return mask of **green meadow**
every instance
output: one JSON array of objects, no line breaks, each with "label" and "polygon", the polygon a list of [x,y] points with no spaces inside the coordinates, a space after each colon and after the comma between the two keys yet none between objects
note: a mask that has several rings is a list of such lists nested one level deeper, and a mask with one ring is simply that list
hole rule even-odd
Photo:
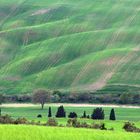
[{"label": "green meadow", "polygon": [[[20,117],[24,117],[30,120],[34,120],[37,119],[37,115],[40,114],[42,115],[42,120],[45,121],[47,119],[48,109],[50,107],[46,106],[43,110],[39,108],[41,107],[39,106],[35,107],[14,107],[16,108],[8,107],[3,107],[2,109],[2,113],[4,114],[8,114],[13,117],[16,118]],[[117,120],[140,121],[140,109],[128,108],[115,108],[115,111]],[[86,111],[87,115],[91,115],[93,111],[94,107],[82,107],[84,106],[78,107],[70,107],[64,106],[66,113],[67,117],[69,113],[72,112],[76,112],[79,118],[82,116],[84,111]],[[102,109],[104,109],[106,121],[107,119],[108,121],[111,108],[106,107]],[[52,107],[52,114],[54,118],[57,110],[57,107],[53,106]]]},{"label": "green meadow", "polygon": [[[109,116],[111,108],[105,107],[104,109],[103,107],[105,114],[105,120],[103,121],[97,121],[90,119],[80,119],[80,118],[83,114],[84,111],[86,111],[87,115],[91,115],[94,108],[92,107],[84,107],[80,106],[82,107],[65,107],[66,115],[67,117],[70,112],[76,112],[78,116],[78,120],[82,122],[86,122],[90,124],[91,124],[95,122],[101,123],[99,122],[105,122],[106,126],[109,128],[113,127],[115,130],[122,131],[122,128],[124,124],[124,122],[131,121],[129,122],[134,122],[136,125],[140,127],[140,109],[121,108],[115,108],[116,118],[118,120],[114,121],[109,121]],[[14,118],[24,117],[31,121],[39,122],[37,121],[39,121],[43,123],[47,122],[48,118],[47,116],[48,114],[48,106],[46,106],[43,110],[39,108],[41,107],[39,106],[35,107],[23,107],[11,108],[3,107],[2,110],[2,114],[7,114]],[[57,121],[59,125],[66,125],[67,123],[68,118],[55,118],[56,110],[57,112],[57,107],[52,106],[52,115]],[[38,114],[41,114],[42,116],[42,118],[37,118]]]},{"label": "green meadow", "polygon": [[[139,127],[140,129],[140,109],[128,108],[115,108],[116,117],[117,121],[110,121],[109,119],[109,115],[111,108],[107,107],[103,108],[105,112],[105,120],[100,120],[84,119],[80,118],[83,114],[84,111],[86,111],[87,115],[92,113],[92,112],[94,108],[92,107],[83,107],[85,106],[77,107],[72,107],[68,106],[64,107],[67,115],[71,112],[75,111],[78,115],[78,121],[82,122],[86,122],[87,124],[91,124],[98,123],[96,124],[105,123],[105,128],[109,129],[113,128],[114,130],[112,131],[108,130],[104,131],[93,129],[78,128],[66,127],[67,122],[69,118],[55,118],[56,110],[57,112],[57,108],[56,106],[52,106],[52,114],[58,123],[58,125],[63,125],[63,127],[50,127],[46,126],[26,125],[0,125],[0,140],[28,140],[32,139],[37,140],[69,140],[86,140],[84,139],[91,140],[123,140],[139,140],[140,138],[140,134],[138,133],[132,133],[126,132],[123,128],[125,122],[129,121],[135,124],[135,126]],[[39,105],[38,106],[32,107],[2,107],[2,113],[3,115],[8,114],[13,118],[20,118],[24,117],[31,121],[43,123],[43,124],[47,122],[48,118],[47,116],[48,114],[48,107],[50,107],[46,105],[44,109],[42,110]],[[42,115],[42,118],[37,118],[38,113]]]},{"label": "green meadow", "polygon": [[[102,140],[133,140],[138,140],[140,139],[140,135],[136,133],[117,132],[104,131],[96,130],[85,129],[67,128],[62,128],[46,127],[32,126],[28,126],[20,125],[22,126],[7,125],[3,125],[5,126],[0,125],[0,133],[1,131],[0,139],[3,140],[32,140],[30,139],[39,140],[80,140]],[[17,132],[18,130],[18,134]]]},{"label": "green meadow", "polygon": [[58,89],[62,91],[80,91],[87,90],[85,91],[101,90],[105,93],[112,93],[110,94],[126,92],[127,93],[140,93],[140,79],[139,81],[140,73],[140,63],[139,59],[140,55],[140,49],[139,45],[140,31],[139,24],[140,14],[139,10],[140,0],[125,0],[121,1],[107,0],[46,0],[37,1],[31,0],[26,1],[24,0],[9,0],[11,1],[0,0],[0,47],[0,92],[8,94],[15,94],[30,93],[37,88],[43,88],[55,90]]}]

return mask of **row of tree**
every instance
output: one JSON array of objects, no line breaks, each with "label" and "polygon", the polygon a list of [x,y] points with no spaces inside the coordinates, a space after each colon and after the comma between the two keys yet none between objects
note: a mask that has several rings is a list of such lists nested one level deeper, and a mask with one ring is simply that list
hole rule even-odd
[{"label": "row of tree", "polygon": [[[86,114],[86,111],[84,111],[83,116],[82,114],[81,118],[90,118],[96,120],[104,120],[105,118],[105,114],[103,109],[101,108],[97,108],[95,109],[94,109],[91,115],[91,116]],[[61,107],[58,107],[55,117],[60,118],[65,118],[66,116],[66,112],[63,106],[59,106]],[[110,115],[109,119],[112,120],[116,120],[115,111],[114,109],[111,109]],[[70,112],[68,116],[70,118],[77,118],[78,117],[77,113],[73,112]],[[49,118],[53,116],[52,115],[51,107],[49,107],[48,114],[48,116]]]},{"label": "row of tree", "polygon": [[45,101],[45,102],[49,101],[55,103],[59,102],[76,103],[95,103],[106,103],[129,104],[140,104],[140,93],[131,94],[129,93],[118,93],[117,90],[115,94],[99,94],[87,92],[81,93],[69,93],[71,92],[66,93],[58,91],[51,91],[51,92],[46,90],[40,89],[35,91],[34,90],[33,94],[28,94],[10,95],[5,95],[4,93],[5,102],[20,102],[18,103],[30,102],[34,101],[33,98],[34,95],[36,95],[36,93],[40,94],[40,92],[43,92],[47,94],[47,101]]}]

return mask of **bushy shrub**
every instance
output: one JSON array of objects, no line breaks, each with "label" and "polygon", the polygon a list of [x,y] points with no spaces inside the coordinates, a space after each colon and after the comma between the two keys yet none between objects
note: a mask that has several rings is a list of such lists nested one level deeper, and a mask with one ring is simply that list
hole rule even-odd
[{"label": "bushy shrub", "polygon": [[87,124],[87,122],[81,122],[80,127],[85,128],[90,128],[90,126],[91,125]]},{"label": "bushy shrub", "polygon": [[12,116],[6,115],[2,116],[0,116],[0,124],[13,124],[14,122],[14,120],[10,117]]},{"label": "bushy shrub", "polygon": [[68,118],[77,118],[77,114],[74,112],[70,112],[70,115],[69,113]]},{"label": "bushy shrub", "polygon": [[124,126],[123,127],[124,130],[128,132],[135,132],[140,133],[140,128],[137,128],[135,125],[135,124],[129,122],[125,122]]},{"label": "bushy shrub", "polygon": [[19,118],[15,120],[14,123],[15,124],[28,124],[28,122],[26,118]]},{"label": "bushy shrub", "polygon": [[38,113],[37,118],[42,118],[42,116],[43,115],[39,114]]},{"label": "bushy shrub", "polygon": [[82,122],[78,121],[75,117],[74,119],[69,119],[67,122],[67,126],[70,127],[83,128],[90,128],[90,124],[89,126],[86,122]]},{"label": "bushy shrub", "polygon": [[114,128],[112,127],[107,130],[114,131]]},{"label": "bushy shrub", "polygon": [[78,121],[75,117],[74,119],[68,119],[67,124],[66,126],[69,127],[82,128],[90,128],[103,130],[107,130],[107,128],[106,128],[104,123],[96,124],[95,123],[91,125],[86,122],[82,122]]},{"label": "bushy shrub", "polygon": [[34,125],[35,125],[35,121],[33,120],[29,122],[29,124]]},{"label": "bushy shrub", "polygon": [[106,128],[104,123],[100,123],[100,124],[93,123],[93,126],[92,124],[91,128],[103,130],[107,130],[107,128]]},{"label": "bushy shrub", "polygon": [[62,124],[57,125],[60,127],[64,127],[64,125]]},{"label": "bushy shrub", "polygon": [[47,126],[58,126],[58,125],[57,121],[53,118],[49,118],[47,122]]},{"label": "bushy shrub", "polygon": [[0,123],[3,124],[28,124],[28,122],[26,118],[19,118],[15,120],[12,118],[10,117],[12,116],[6,115],[2,116],[0,116]]},{"label": "bushy shrub", "polygon": [[72,127],[80,127],[80,122],[76,120],[78,119],[75,118],[73,119],[69,119],[67,122],[67,126]]}]

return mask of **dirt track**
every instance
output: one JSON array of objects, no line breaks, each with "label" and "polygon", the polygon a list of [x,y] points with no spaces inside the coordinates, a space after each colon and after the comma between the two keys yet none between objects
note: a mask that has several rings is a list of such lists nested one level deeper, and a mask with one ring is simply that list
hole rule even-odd
[{"label": "dirt track", "polygon": [[[46,104],[46,106],[58,106],[62,105],[72,107],[105,107],[120,108],[139,108],[140,110],[140,106],[136,106],[126,105],[120,105],[106,104],[75,104],[61,103],[55,103],[57,104],[54,103],[52,104]],[[1,106],[6,107],[35,107],[40,105],[38,104],[20,104],[15,103],[11,104],[4,104]]]}]

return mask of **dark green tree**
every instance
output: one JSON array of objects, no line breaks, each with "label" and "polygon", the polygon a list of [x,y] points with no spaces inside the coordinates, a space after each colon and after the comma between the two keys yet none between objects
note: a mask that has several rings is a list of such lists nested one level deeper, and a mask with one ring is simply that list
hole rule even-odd
[{"label": "dark green tree", "polygon": [[52,117],[51,107],[49,107],[48,114],[49,119],[51,117]]},{"label": "dark green tree", "polygon": [[[4,102],[4,97],[1,93],[0,96],[0,105]],[[0,108],[0,117],[1,115],[1,111],[2,113],[1,107],[1,105]]]},{"label": "dark green tree", "polygon": [[66,113],[63,106],[60,106],[60,108],[59,106],[56,114],[56,117],[61,118],[66,117]]},{"label": "dark green tree", "polygon": [[95,119],[99,120],[103,120],[105,116],[104,111],[102,108],[98,108],[94,109],[92,114],[91,117],[91,118],[97,120]]},{"label": "dark green tree", "polygon": [[77,118],[77,114],[74,112],[69,112],[71,113],[67,116],[70,118]]},{"label": "dark green tree", "polygon": [[83,118],[87,118],[86,111],[84,111],[83,116]]},{"label": "dark green tree", "polygon": [[112,120],[116,120],[115,111],[114,109],[111,109],[110,116],[110,118],[108,119]]}]

